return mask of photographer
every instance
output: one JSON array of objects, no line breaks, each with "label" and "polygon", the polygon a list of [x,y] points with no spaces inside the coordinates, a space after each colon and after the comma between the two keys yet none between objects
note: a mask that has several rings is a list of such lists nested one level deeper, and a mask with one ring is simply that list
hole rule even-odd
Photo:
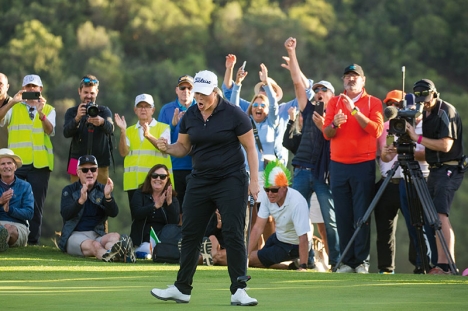
[{"label": "photographer", "polygon": [[87,75],[82,78],[78,92],[80,99],[80,105],[68,109],[65,115],[65,120],[63,133],[66,139],[72,137],[68,167],[71,182],[78,181],[77,170],[77,160],[81,155],[92,154],[96,157],[99,167],[99,174],[97,178],[100,183],[105,184],[109,175],[109,168],[111,157],[111,148],[110,141],[114,128],[111,110],[104,106],[97,106],[96,100],[99,90],[99,82],[95,76],[91,75]]},{"label": "photographer", "polygon": [[[416,82],[413,87],[413,92],[416,97],[415,102],[424,104],[422,135],[418,135],[411,125],[407,124],[407,131],[412,140],[426,147],[425,152],[430,171],[427,184],[441,223],[441,230],[446,241],[451,257],[455,263],[455,236],[449,218],[450,207],[456,190],[460,187],[464,176],[465,164],[462,142],[462,121],[455,107],[439,98],[439,94],[433,82],[427,79],[423,79]],[[431,270],[428,274],[450,274],[448,260],[440,242],[437,237],[437,247],[438,255],[437,266]]]}]

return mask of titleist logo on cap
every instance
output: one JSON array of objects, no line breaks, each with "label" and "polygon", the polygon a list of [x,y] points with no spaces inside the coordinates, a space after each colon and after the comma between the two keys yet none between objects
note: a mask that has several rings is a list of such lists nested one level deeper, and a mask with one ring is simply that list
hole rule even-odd
[{"label": "titleist logo on cap", "polygon": [[205,80],[204,78],[200,77],[195,77],[195,78],[194,82],[197,83],[201,83],[210,84],[213,83],[209,80]]}]

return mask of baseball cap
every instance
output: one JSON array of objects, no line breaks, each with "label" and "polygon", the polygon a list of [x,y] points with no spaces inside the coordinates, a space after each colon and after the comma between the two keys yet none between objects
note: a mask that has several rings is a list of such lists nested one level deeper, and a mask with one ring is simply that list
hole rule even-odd
[{"label": "baseball cap", "polygon": [[331,83],[327,81],[323,80],[318,82],[314,84],[313,83],[312,90],[313,90],[318,86],[322,86],[328,88],[334,95],[335,91],[335,90]]},{"label": "baseball cap", "polygon": [[350,72],[353,72],[363,77],[364,75],[364,73],[361,66],[357,64],[354,64],[347,66],[344,71],[343,75],[344,75]]},{"label": "baseball cap", "polygon": [[213,91],[218,85],[218,82],[217,77],[213,72],[206,70],[199,72],[195,75],[193,92],[196,93],[200,93],[206,95],[210,95]]},{"label": "baseball cap", "polygon": [[178,86],[183,83],[188,83],[193,86],[194,85],[193,81],[193,77],[189,75],[184,75],[178,78]]},{"label": "baseball cap", "polygon": [[388,101],[393,101],[398,102],[402,100],[404,98],[405,94],[405,93],[400,90],[393,90],[389,92],[388,92],[385,99],[383,100],[384,104],[387,104]]},{"label": "baseball cap", "polygon": [[33,84],[37,86],[43,87],[43,85],[41,79],[38,75],[30,74],[32,75],[27,75],[24,77],[22,85],[23,87],[29,84]]},{"label": "baseball cap", "polygon": [[[414,84],[413,88],[413,92],[417,92],[424,91],[429,90],[427,91],[437,92],[435,85],[431,80],[427,79],[421,79]],[[416,96],[415,101],[418,102],[423,102],[430,101],[431,98],[431,94],[424,96],[421,94],[420,96]]]},{"label": "baseball cap", "polygon": [[83,155],[85,156],[81,156],[78,160],[78,166],[80,166],[86,164],[93,164],[98,165],[96,158],[92,155]]},{"label": "baseball cap", "polygon": [[[268,80],[271,85],[273,88],[276,94],[276,99],[278,102],[282,99],[283,95],[283,92],[281,88],[276,82],[276,81],[269,77],[268,76]],[[261,86],[262,88],[265,84],[262,82],[260,82],[256,84],[254,88],[254,93],[257,94],[259,93],[260,89]]]},{"label": "baseball cap", "polygon": [[148,94],[141,94],[137,96],[136,95],[135,102],[135,108],[139,102],[145,102],[149,104],[153,109],[154,105],[154,101],[152,96]]}]

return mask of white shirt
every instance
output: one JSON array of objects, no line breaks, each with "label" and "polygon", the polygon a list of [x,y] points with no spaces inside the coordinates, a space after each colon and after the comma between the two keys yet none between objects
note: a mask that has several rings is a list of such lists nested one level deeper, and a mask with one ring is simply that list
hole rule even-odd
[{"label": "white shirt", "polygon": [[[144,131],[142,126],[141,126],[140,122],[137,122],[135,126],[138,130],[141,142],[145,139],[144,135]],[[161,137],[165,138],[166,140],[170,142],[170,130],[168,127],[168,129],[164,131],[160,137],[156,137],[156,139],[160,138]],[[154,118],[153,118],[149,125],[149,127],[153,127],[156,126],[157,122]],[[126,137],[126,140],[127,146],[130,146],[130,141],[128,137]]]},{"label": "white shirt", "polygon": [[[49,136],[52,137],[55,135],[56,117],[56,112],[54,108],[46,117],[52,125],[53,126],[53,130]],[[0,125],[1,127],[8,126],[11,120],[12,112],[12,108],[10,108],[5,116],[3,120],[0,121]],[[16,105],[20,104],[25,106],[26,107],[24,108],[29,110],[31,108],[35,109],[32,112],[35,118],[37,114],[37,109],[26,104],[26,103],[21,102],[17,104]]]},{"label": "white shirt", "polygon": [[297,190],[288,187],[286,197],[282,206],[280,206],[276,203],[270,203],[266,193],[262,191],[259,195],[260,197],[261,207],[258,213],[258,217],[266,219],[270,215],[274,218],[276,227],[276,234],[279,241],[290,244],[299,245],[299,237],[307,233],[308,241],[311,241],[312,237],[311,225],[309,217],[309,213],[307,201],[305,199]]}]

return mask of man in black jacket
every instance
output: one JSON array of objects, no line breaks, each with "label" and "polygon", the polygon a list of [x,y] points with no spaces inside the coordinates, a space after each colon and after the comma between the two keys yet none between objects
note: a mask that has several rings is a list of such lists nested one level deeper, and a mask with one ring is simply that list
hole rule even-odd
[{"label": "man in black jacket", "polygon": [[66,138],[72,138],[68,168],[71,182],[74,182],[78,180],[76,169],[77,160],[80,156],[88,154],[93,154],[96,158],[99,165],[99,174],[97,179],[100,183],[105,184],[109,176],[108,170],[111,159],[111,151],[110,140],[114,130],[112,118],[112,114],[109,108],[97,105],[96,100],[99,90],[99,82],[95,76],[91,75],[86,75],[81,81],[78,91],[80,98],[80,105],[68,109],[65,115],[65,120],[63,133]]}]

